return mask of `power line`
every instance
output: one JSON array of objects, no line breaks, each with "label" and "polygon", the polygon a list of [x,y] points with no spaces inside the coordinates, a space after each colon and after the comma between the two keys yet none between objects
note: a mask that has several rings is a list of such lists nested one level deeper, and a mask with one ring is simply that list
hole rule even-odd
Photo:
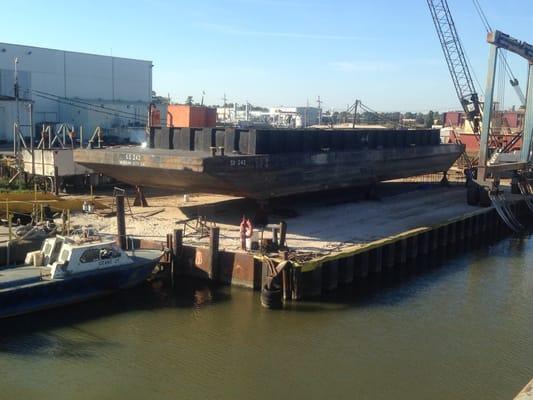
[{"label": "power line", "polygon": [[83,101],[78,99],[74,99],[60,96],[54,94],[41,91],[37,90],[30,90],[37,95],[47,96],[70,102],[86,105],[98,109],[102,109],[111,112],[131,116],[136,118],[140,117],[137,114],[126,111],[116,109],[102,105],[97,105],[93,103]]},{"label": "power line", "polygon": [[[35,93],[36,96],[43,98],[48,100],[55,101],[61,104],[67,105],[85,110],[96,112],[107,115],[113,116],[117,116],[117,113],[107,111],[95,108],[92,108],[85,106],[77,104],[69,100],[64,100],[57,98],[50,97],[45,95]],[[135,120],[138,122],[146,122],[145,120],[138,117],[126,117]]]}]

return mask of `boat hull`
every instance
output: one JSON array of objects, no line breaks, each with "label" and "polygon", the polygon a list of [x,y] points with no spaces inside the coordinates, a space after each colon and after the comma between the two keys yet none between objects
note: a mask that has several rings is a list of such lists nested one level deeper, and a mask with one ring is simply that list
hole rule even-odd
[{"label": "boat hull", "polygon": [[0,290],[0,318],[4,318],[80,302],[110,294],[119,290],[135,286],[143,282],[149,277],[153,270],[157,260],[143,260],[134,266],[128,265],[111,268],[107,271],[99,270],[95,272],[83,273],[65,279],[43,280],[35,280],[36,282],[19,285],[11,288]]},{"label": "boat hull", "polygon": [[212,156],[202,152],[124,147],[75,151],[75,161],[91,169],[132,185],[171,189],[192,193],[196,192],[225,194],[261,200],[298,194],[345,188],[367,186],[376,182],[447,171],[464,150],[463,146],[455,144],[417,146],[396,148],[367,149],[348,151],[332,151],[317,153],[296,153],[280,154]]}]

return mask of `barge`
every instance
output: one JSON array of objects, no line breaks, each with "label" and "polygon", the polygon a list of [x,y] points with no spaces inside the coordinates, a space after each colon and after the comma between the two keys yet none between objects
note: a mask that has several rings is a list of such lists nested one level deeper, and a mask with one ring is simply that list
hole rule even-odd
[{"label": "barge", "polygon": [[76,162],[95,171],[132,185],[171,189],[187,192],[199,192],[235,195],[260,200],[299,194],[347,188],[371,186],[376,182],[447,171],[464,150],[464,146],[457,144],[441,144],[438,130],[316,130],[205,128],[201,129],[183,128],[151,129],[149,147],[117,147],[101,149],[80,149],[75,151],[74,157]]}]

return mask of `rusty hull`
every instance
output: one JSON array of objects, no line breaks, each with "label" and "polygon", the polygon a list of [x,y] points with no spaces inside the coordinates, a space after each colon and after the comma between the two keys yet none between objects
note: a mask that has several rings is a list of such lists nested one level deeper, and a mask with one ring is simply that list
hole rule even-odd
[{"label": "rusty hull", "polygon": [[207,152],[125,147],[76,150],[74,156],[77,163],[128,184],[177,190],[192,193],[196,192],[228,194],[260,200],[304,193],[369,185],[375,182],[446,171],[461,154],[463,146],[455,144],[433,145],[394,148],[363,149],[348,151],[327,151],[319,153],[301,153],[250,155],[233,154],[213,156]]}]

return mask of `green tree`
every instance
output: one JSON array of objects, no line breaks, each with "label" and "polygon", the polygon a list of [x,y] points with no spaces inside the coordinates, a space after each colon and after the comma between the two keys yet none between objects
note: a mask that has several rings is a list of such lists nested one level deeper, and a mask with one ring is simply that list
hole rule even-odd
[{"label": "green tree", "polygon": [[185,103],[185,104],[189,105],[193,105],[193,96],[187,96]]}]

